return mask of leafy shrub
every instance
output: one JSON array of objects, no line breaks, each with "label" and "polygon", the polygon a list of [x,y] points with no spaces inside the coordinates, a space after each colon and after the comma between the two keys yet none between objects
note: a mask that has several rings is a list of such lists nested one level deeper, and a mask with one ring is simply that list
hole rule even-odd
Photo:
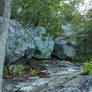
[{"label": "leafy shrub", "polygon": [[31,61],[29,65],[32,66],[36,66],[40,64],[36,61],[32,61],[32,63]]},{"label": "leafy shrub", "polygon": [[92,73],[92,59],[88,62],[84,63],[84,74],[86,74],[91,75]]},{"label": "leafy shrub", "polygon": [[22,75],[20,74],[24,75],[25,73],[31,75],[31,76],[35,76],[40,72],[38,70],[34,69],[27,68],[30,70],[28,72],[25,70],[27,67],[28,66],[18,65],[12,65],[10,66],[5,66],[4,69],[4,74],[9,75],[15,75],[13,76],[18,75]]},{"label": "leafy shrub", "polygon": [[30,69],[29,75],[30,74],[32,76],[34,76],[38,74],[40,72],[34,69]]},{"label": "leafy shrub", "polygon": [[8,70],[9,70],[9,74],[14,74],[12,75],[21,74],[24,73],[22,71],[24,70],[25,66],[21,65],[16,65],[18,66],[14,65],[11,65]]}]

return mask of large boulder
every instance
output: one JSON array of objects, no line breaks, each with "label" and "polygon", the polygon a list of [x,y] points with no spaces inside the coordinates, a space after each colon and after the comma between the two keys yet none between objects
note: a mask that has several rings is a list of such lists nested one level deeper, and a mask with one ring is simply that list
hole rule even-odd
[{"label": "large boulder", "polygon": [[[29,36],[31,35],[27,35],[31,32],[29,31],[24,30],[20,24],[15,20],[11,20],[10,23],[9,31],[6,47],[6,63],[10,63],[8,62],[13,63],[17,61],[20,62],[20,60],[24,61],[25,59],[32,58],[32,57],[34,53],[35,46],[33,41],[31,37]],[[1,27],[2,20],[1,16],[0,19],[0,25]]]},{"label": "large boulder", "polygon": [[53,54],[54,55],[59,58],[64,59],[69,58],[73,59],[75,57],[76,53],[74,48],[73,47],[71,42],[65,40],[57,39],[55,41],[55,48]]},{"label": "large boulder", "polygon": [[44,59],[51,58],[51,54],[54,48],[54,40],[52,39],[53,38],[48,35],[49,36],[43,36],[46,32],[45,28],[41,27],[35,27],[37,28],[32,28],[31,31],[31,35],[35,45],[35,52],[33,57],[39,59]]},{"label": "large boulder", "polygon": [[[6,47],[6,62],[15,63],[22,62],[23,64],[23,60],[25,62],[33,57],[39,59],[46,59],[51,57],[51,54],[53,50],[54,46],[54,41],[49,35],[45,37],[43,37],[43,34],[46,32],[44,28],[42,27],[31,28],[30,30],[23,29],[20,23],[15,20],[10,20],[10,24],[8,37]],[[1,16],[0,19],[0,25],[1,27],[2,20]]]},{"label": "large boulder", "polygon": [[13,62],[17,61],[22,58],[22,60],[24,56],[26,58],[24,59],[28,59],[32,58],[32,57],[34,53],[35,46],[33,41],[29,34],[30,34],[30,31],[24,30],[20,24],[16,21],[15,20],[11,20],[10,23],[9,33],[6,47],[6,59],[10,61],[8,62]]}]

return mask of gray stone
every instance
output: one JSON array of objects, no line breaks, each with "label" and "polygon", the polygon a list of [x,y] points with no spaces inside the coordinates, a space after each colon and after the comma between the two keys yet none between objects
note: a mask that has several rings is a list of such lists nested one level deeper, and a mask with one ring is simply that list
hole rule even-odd
[{"label": "gray stone", "polygon": [[[27,35],[31,32],[26,31],[28,32],[25,31],[17,21],[13,20],[10,22],[9,36],[8,37],[6,48],[6,59],[10,60],[9,61],[9,62],[13,62],[17,61],[21,58],[26,55],[27,56],[26,59],[32,58],[32,57],[34,53],[35,46],[31,37],[29,36],[31,35]],[[30,56],[29,58],[27,57]]]},{"label": "gray stone", "polygon": [[[15,20],[11,20],[10,23],[9,31],[6,47],[6,62],[12,62],[13,63],[17,61],[20,62],[21,58],[24,59],[22,58],[26,55],[27,56],[26,59],[31,58],[32,58],[32,57],[34,53],[35,46],[33,41],[29,34],[30,34],[30,31],[27,31],[23,29],[20,23]],[[2,20],[1,16],[0,19],[0,25],[1,27]],[[31,57],[28,57],[29,56]]]},{"label": "gray stone", "polygon": [[[11,62],[9,63],[14,63],[18,62],[16,63],[23,62],[21,63],[25,62],[33,57],[34,58],[40,59],[44,59],[51,58],[51,54],[54,48],[54,40],[49,35],[44,37],[43,38],[43,34],[47,31],[45,31],[45,28],[41,27],[32,28],[29,30],[30,29],[26,30],[26,29],[24,30],[21,25],[20,23],[15,20],[12,19],[10,22],[9,33],[7,42],[6,47],[6,61],[7,63]],[[0,25],[1,27],[2,20],[1,16],[0,19]]]},{"label": "gray stone", "polygon": [[67,61],[63,60],[62,61],[58,60],[46,60],[42,61],[45,63],[49,63],[50,64],[45,64],[45,66],[49,72],[51,76],[56,75],[64,74],[68,74],[72,72],[76,72],[77,71],[77,67],[71,63]]},{"label": "gray stone", "polygon": [[78,77],[72,80],[67,83],[66,82],[65,88],[60,92],[92,92],[92,76],[78,76]]},{"label": "gray stone", "polygon": [[46,32],[45,28],[41,27],[38,27],[36,28],[31,29],[31,36],[32,36],[36,49],[35,47],[35,52],[33,57],[39,59],[44,59],[51,58],[51,54],[54,48],[54,40],[52,39],[53,38],[48,35],[44,37],[43,34],[47,33]]},{"label": "gray stone", "polygon": [[67,58],[72,58],[73,59],[74,58],[76,54],[75,50],[72,45],[72,43],[65,40],[58,39],[57,38],[55,42],[55,46],[54,53],[53,54],[58,57],[62,59]]}]

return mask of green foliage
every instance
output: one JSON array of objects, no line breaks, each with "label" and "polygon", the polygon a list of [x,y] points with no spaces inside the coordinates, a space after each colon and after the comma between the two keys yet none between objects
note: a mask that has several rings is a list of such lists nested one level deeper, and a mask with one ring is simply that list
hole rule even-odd
[{"label": "green foliage", "polygon": [[[62,25],[60,16],[59,16],[58,12],[59,12],[61,8],[60,3],[60,1],[63,1],[61,0],[13,0],[12,12],[12,16],[14,17],[22,23],[20,24],[24,24],[22,25],[27,28],[28,26],[28,28],[38,26],[42,26],[46,28],[47,32],[48,33],[49,33],[55,38],[61,34],[63,30],[62,29],[61,25]],[[21,6],[22,10],[21,14],[18,14],[17,11]]]},{"label": "green foliage", "polygon": [[88,62],[84,63],[84,74],[92,75],[92,59]]},{"label": "green foliage", "polygon": [[82,0],[78,1],[80,0],[70,0],[70,3],[65,3],[63,2],[61,3],[62,5],[60,12],[60,13],[64,19],[72,24],[78,24],[81,19],[81,15],[78,9],[79,4],[83,1]]},{"label": "green foliage", "polygon": [[4,68],[4,73],[7,74],[9,73],[9,71],[6,65]]},{"label": "green foliage", "polygon": [[85,61],[89,61],[92,57],[92,9],[91,9],[85,14],[86,13],[82,14],[80,13],[78,7],[79,4],[82,3],[83,0],[74,0],[69,3],[71,4],[63,3],[62,4],[63,7],[61,9],[61,14],[63,18],[64,19],[70,23],[71,23],[71,27],[72,31],[76,32],[74,36],[74,33],[71,37],[71,34],[68,38],[69,40],[69,38],[73,39],[73,38],[77,40],[77,42],[76,40],[77,46],[74,47],[77,49],[77,55],[74,61],[85,62]]},{"label": "green foliage", "polygon": [[[4,74],[8,75],[6,74],[11,75],[15,75],[13,76],[18,75],[22,75],[20,74],[24,75],[26,73],[32,76],[36,76],[39,72],[38,70],[34,69],[30,69],[28,68],[29,69],[27,73],[26,67],[27,68],[27,66],[21,65],[12,65],[10,66],[5,66],[4,69]],[[33,65],[37,63],[32,63]]]},{"label": "green foliage", "polygon": [[30,69],[29,75],[30,74],[32,76],[34,76],[38,74],[40,72],[34,69]]},{"label": "green foliage", "polygon": [[29,65],[32,66],[36,66],[40,64],[36,61],[31,61]]},{"label": "green foliage", "polygon": [[89,61],[92,57],[92,19],[91,14],[92,16],[92,10],[89,10],[87,14],[82,16],[82,22],[80,24],[83,29],[77,36],[77,41],[78,45],[76,47],[78,50],[78,58],[82,60],[80,61],[86,62],[84,61]]},{"label": "green foliage", "polygon": [[8,70],[9,74],[17,75],[18,74],[22,74],[23,72],[22,71],[24,70],[25,66],[21,65],[16,65],[18,66],[13,65],[11,66],[10,66]]}]

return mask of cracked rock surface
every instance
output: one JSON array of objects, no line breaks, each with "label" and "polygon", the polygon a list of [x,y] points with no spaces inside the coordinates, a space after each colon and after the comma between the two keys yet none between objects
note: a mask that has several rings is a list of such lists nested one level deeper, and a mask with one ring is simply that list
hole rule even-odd
[{"label": "cracked rock surface", "polygon": [[50,74],[48,78],[33,77],[26,79],[19,78],[17,79],[18,78],[6,79],[4,80],[5,84],[4,85],[4,92],[92,92],[92,76],[82,76],[79,74],[83,71],[82,67],[80,67],[76,66],[71,63],[67,61],[58,61],[60,60],[56,61],[48,60],[47,61],[45,60],[44,62],[50,62],[44,65],[47,69],[47,70]]}]

